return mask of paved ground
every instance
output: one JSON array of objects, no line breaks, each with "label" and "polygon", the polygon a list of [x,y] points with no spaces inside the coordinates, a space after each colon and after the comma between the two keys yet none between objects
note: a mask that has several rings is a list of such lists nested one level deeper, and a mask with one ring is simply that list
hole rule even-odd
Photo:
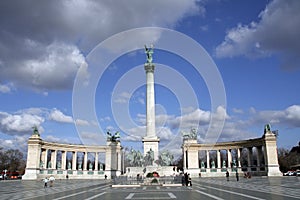
[{"label": "paved ground", "polygon": [[106,200],[143,199],[178,199],[182,200],[199,199],[215,199],[219,200],[228,199],[236,200],[241,199],[253,199],[257,200],[268,199],[276,200],[289,199],[300,199],[300,177],[278,177],[274,178],[258,177],[254,177],[250,179],[242,179],[238,182],[232,177],[229,182],[223,178],[194,178],[192,187],[179,186],[173,187],[150,186],[134,187],[125,187],[111,188],[110,181],[98,180],[56,180],[53,187],[44,189],[42,181],[23,181],[19,180],[9,181],[0,181],[0,199],[17,200],[15,199],[44,200],[79,199],[83,200],[102,199]]}]

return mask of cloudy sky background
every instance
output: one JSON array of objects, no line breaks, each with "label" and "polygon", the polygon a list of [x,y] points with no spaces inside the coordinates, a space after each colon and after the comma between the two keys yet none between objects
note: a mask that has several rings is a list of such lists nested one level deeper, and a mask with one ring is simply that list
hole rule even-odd
[{"label": "cloudy sky background", "polygon": [[[300,0],[252,0],[240,1],[220,0],[204,1],[198,0],[184,1],[180,0],[148,1],[131,0],[127,1],[81,1],[77,0],[49,1],[22,1],[6,0],[0,2],[0,136],[1,146],[5,148],[18,148],[26,152],[26,142],[32,131],[32,126],[37,126],[44,140],[61,142],[94,144],[101,143],[99,134],[103,134],[108,130],[121,132],[123,146],[142,148],[141,137],[145,135],[145,86],[140,86],[134,93],[124,90],[117,93],[113,90],[118,80],[135,67],[146,62],[142,45],[139,50],[123,55],[108,67],[98,85],[95,97],[95,110],[98,120],[80,119],[74,118],[72,110],[72,98],[74,81],[80,68],[90,69],[88,55],[100,43],[113,35],[130,29],[144,27],[162,27],[176,30],[190,37],[202,45],[216,64],[224,82],[227,104],[221,106],[215,111],[211,111],[210,95],[201,76],[196,77],[191,66],[177,56],[155,49],[154,62],[164,64],[176,70],[190,82],[199,102],[197,106],[179,107],[178,95],[166,86],[156,85],[157,134],[161,139],[161,149],[171,149],[176,153],[180,152],[181,132],[198,126],[198,140],[203,143],[212,116],[224,115],[226,120],[218,141],[229,141],[261,137],[265,123],[271,123],[272,129],[279,130],[278,146],[288,148],[297,145],[300,138],[300,83],[300,44],[299,40],[300,30]],[[127,106],[132,120],[136,126],[129,127],[125,122],[116,120],[117,116],[112,111],[112,104]],[[101,133],[92,128],[81,132],[75,127],[101,127]],[[89,73],[83,73],[85,81],[89,79]],[[174,84],[180,89],[180,83],[174,79]],[[161,37],[150,33],[147,37]],[[145,81],[144,75],[140,80]],[[160,72],[158,68],[155,75]]]}]

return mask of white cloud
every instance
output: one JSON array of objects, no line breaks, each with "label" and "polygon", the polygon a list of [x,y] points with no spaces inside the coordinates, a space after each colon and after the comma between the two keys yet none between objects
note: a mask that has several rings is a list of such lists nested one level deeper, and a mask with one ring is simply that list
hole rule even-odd
[{"label": "white cloud", "polygon": [[18,149],[22,152],[24,153],[27,152],[27,141],[29,136],[27,135],[23,136],[14,136],[13,138],[9,139],[0,139],[1,146],[5,149]]},{"label": "white cloud", "polygon": [[75,121],[76,125],[83,126],[87,126],[91,124],[88,122],[88,121],[80,119],[76,119]]},{"label": "white cloud", "polygon": [[99,139],[99,134],[90,132],[83,132],[82,131],[81,136],[85,141],[88,140],[94,141]]},{"label": "white cloud", "polygon": [[10,93],[14,88],[13,84],[11,83],[9,84],[0,84],[0,93]]},{"label": "white cloud", "polygon": [[73,123],[74,121],[72,117],[70,116],[68,116],[64,114],[59,110],[55,109],[53,109],[49,115],[49,119],[57,122],[68,123]]},{"label": "white cloud", "polygon": [[100,121],[111,121],[111,118],[108,116],[105,117],[100,119]]},{"label": "white cloud", "polygon": [[235,108],[233,108],[233,112],[239,114],[243,114],[245,112],[241,109]]},{"label": "white cloud", "polygon": [[[37,1],[23,1],[25,2],[3,1],[0,2],[0,25],[1,29],[0,36],[0,80],[14,83],[16,87],[27,87],[38,91],[51,90],[61,90],[70,89],[73,83],[74,77],[81,64],[86,65],[84,56],[100,42],[114,34],[128,29],[149,26],[174,27],[183,18],[190,15],[202,15],[205,11],[198,1],[167,0],[163,1],[158,0],[150,1],[131,0],[130,2],[124,1],[114,1],[108,0],[94,1],[63,0],[58,2],[50,1]],[[84,77],[88,77],[87,73]]]},{"label": "white cloud", "polygon": [[4,112],[0,112],[0,131],[7,134],[13,134],[11,135],[17,134],[22,135],[24,134],[28,134],[32,133],[33,127],[35,126],[39,127],[39,131],[42,132],[43,130],[41,126],[40,128],[41,124],[46,120],[42,117],[37,115],[24,112],[25,113],[15,114],[11,114]]},{"label": "white cloud", "polygon": [[261,123],[268,123],[279,124],[284,125],[288,127],[299,128],[300,126],[300,105],[294,105],[290,106],[284,110],[273,110],[275,111],[269,110],[265,111],[261,111],[257,113],[253,116],[254,119],[252,120],[257,121],[258,121]]},{"label": "white cloud", "polygon": [[299,11],[300,7],[300,1],[296,0],[292,0],[288,1],[284,0],[274,0],[269,3],[264,11],[260,13],[258,22],[252,22],[248,25],[243,25],[239,24],[237,27],[233,28],[228,31],[224,41],[216,48],[216,55],[219,57],[231,57],[243,55],[250,57],[254,57],[265,56],[276,53],[280,54],[282,56],[283,66],[288,68],[299,67],[300,49],[300,43],[298,42],[300,33],[300,15]]},{"label": "white cloud", "polygon": [[127,92],[123,92],[121,93],[120,93],[116,99],[115,98],[114,102],[122,104],[128,103],[129,99],[130,101],[131,94]]},{"label": "white cloud", "polygon": [[22,67],[16,66],[11,70],[16,70],[16,74],[10,74],[10,76],[21,77],[15,81],[19,84],[24,84],[41,90],[46,89],[67,89],[71,88],[73,84],[73,80],[78,70],[81,66],[85,64],[85,59],[76,46],[56,42],[44,47],[44,54],[38,58],[34,59],[29,59],[23,62]]}]

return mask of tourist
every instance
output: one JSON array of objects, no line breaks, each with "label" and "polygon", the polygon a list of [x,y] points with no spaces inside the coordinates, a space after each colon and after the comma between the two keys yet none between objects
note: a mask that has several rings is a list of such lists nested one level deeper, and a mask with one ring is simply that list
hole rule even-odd
[{"label": "tourist", "polygon": [[229,173],[230,172],[226,171],[226,176],[228,182],[229,180]]},{"label": "tourist", "polygon": [[183,173],[181,173],[182,186],[186,185],[185,184],[185,177]]},{"label": "tourist", "polygon": [[189,183],[188,176],[187,172],[184,174],[185,186],[188,186]]},{"label": "tourist", "polygon": [[104,178],[105,176],[105,181],[107,179],[107,175],[105,174]]},{"label": "tourist", "polygon": [[44,183],[44,188],[47,188],[48,178],[46,176],[44,180],[43,179]]},{"label": "tourist", "polygon": [[191,187],[192,185],[192,181],[189,173],[188,176],[188,183]]}]

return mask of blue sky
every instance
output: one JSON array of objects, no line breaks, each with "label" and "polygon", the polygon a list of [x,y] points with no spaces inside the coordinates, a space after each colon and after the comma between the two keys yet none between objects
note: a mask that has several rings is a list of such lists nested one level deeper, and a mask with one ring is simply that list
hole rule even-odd
[{"label": "blue sky", "polygon": [[157,135],[161,138],[160,149],[167,149],[176,154],[180,154],[181,133],[197,127],[199,142],[218,141],[232,141],[262,136],[264,124],[270,123],[273,130],[279,130],[278,147],[291,148],[299,143],[300,112],[299,79],[300,44],[298,36],[300,32],[300,2],[296,0],[241,0],[203,0],[127,1],[27,1],[0,1],[0,8],[0,138],[1,146],[5,148],[18,148],[26,152],[26,143],[34,125],[38,126],[42,138],[47,141],[90,144],[104,144],[106,131],[120,131],[122,145],[142,150],[141,138],[145,135],[145,110],[146,78],[143,65],[146,61],[143,45],[154,44],[154,49],[156,104],[156,121]]}]

